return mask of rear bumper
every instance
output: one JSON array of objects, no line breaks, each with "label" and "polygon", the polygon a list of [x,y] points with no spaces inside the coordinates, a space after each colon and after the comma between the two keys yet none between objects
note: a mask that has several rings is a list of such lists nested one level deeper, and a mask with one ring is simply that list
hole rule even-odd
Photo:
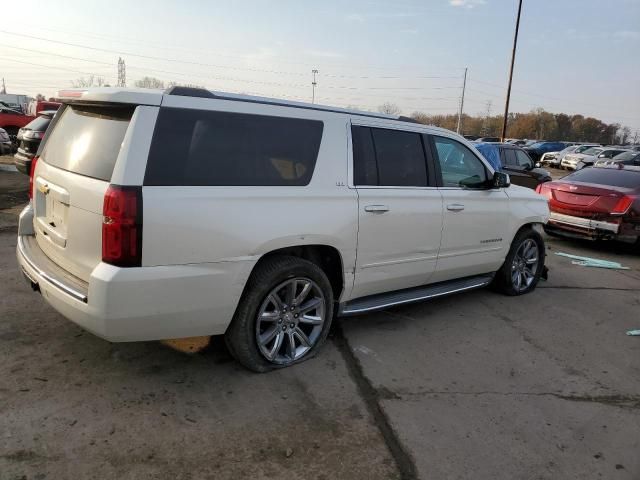
[{"label": "rear bumper", "polygon": [[620,229],[620,223],[609,222],[605,221],[567,215],[554,212],[550,212],[549,220],[547,224],[547,228],[556,231],[563,231],[571,233],[571,234],[594,239],[599,239],[614,238],[618,233]]},{"label": "rear bumper", "polygon": [[183,265],[131,268],[120,268],[101,263],[94,269],[88,283],[71,276],[50,260],[39,248],[33,236],[25,235],[18,238],[17,254],[18,262],[27,279],[52,307],[68,319],[96,335],[112,342],[131,341],[144,341],[221,334],[225,332],[232,318],[246,280],[255,262],[251,261],[225,262],[214,264]]}]

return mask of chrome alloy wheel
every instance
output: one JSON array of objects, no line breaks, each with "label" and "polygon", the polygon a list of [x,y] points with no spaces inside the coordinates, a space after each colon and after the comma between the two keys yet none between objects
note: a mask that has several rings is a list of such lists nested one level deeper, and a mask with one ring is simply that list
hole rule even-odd
[{"label": "chrome alloy wheel", "polygon": [[526,290],[533,283],[538,267],[539,257],[539,250],[538,245],[533,239],[528,238],[519,246],[513,259],[511,270],[511,279],[513,288],[519,292]]},{"label": "chrome alloy wheel", "polygon": [[278,285],[267,295],[258,312],[258,317],[256,323],[256,339],[261,354],[269,361],[276,364],[288,364],[303,357],[317,342],[322,332],[325,319],[326,305],[325,297],[319,286],[313,281],[307,278],[292,278]]}]

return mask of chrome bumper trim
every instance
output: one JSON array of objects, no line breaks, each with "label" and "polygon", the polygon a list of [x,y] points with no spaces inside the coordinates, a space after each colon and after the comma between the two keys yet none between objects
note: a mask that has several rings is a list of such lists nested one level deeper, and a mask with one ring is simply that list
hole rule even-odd
[{"label": "chrome bumper trim", "polygon": [[[43,270],[34,263],[33,260],[28,257],[26,253],[22,236],[18,236],[18,241],[17,243],[19,252],[22,258],[37,274],[38,276],[65,293],[78,300],[87,303],[88,299],[87,295],[67,285]],[[31,280],[31,275],[27,274],[27,275]]]},{"label": "chrome bumper trim", "polygon": [[592,230],[603,230],[618,233],[619,228],[619,224],[579,217],[550,212],[549,222],[584,228]]}]

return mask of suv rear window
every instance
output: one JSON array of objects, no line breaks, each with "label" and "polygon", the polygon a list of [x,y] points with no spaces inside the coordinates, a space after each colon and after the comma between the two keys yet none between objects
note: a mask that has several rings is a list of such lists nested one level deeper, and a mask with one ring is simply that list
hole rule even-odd
[{"label": "suv rear window", "polygon": [[45,131],[53,117],[44,115],[38,117],[32,121],[23,128],[28,129],[35,131]]},{"label": "suv rear window", "polygon": [[67,106],[60,115],[48,137],[41,154],[41,158],[50,165],[78,174],[106,181],[110,181],[118,154],[133,113],[134,108],[129,106],[123,107]]},{"label": "suv rear window", "polygon": [[217,186],[304,186],[310,182],[320,147],[324,122],[314,120],[202,110],[163,108],[159,114],[149,155],[144,185]]}]

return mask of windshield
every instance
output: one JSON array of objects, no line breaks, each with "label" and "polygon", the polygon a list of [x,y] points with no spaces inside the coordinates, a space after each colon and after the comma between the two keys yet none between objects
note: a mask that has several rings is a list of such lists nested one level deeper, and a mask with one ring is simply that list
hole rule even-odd
[{"label": "windshield", "polygon": [[46,116],[39,116],[23,128],[35,131],[40,131],[44,132],[48,126],[51,121],[52,117]]},{"label": "windshield", "polygon": [[558,153],[563,154],[574,152],[577,151],[576,147],[574,146],[570,146],[566,148],[565,148]]},{"label": "windshield", "polygon": [[587,145],[583,145],[576,148],[575,153],[582,153],[586,150],[593,148],[593,146]]},{"label": "windshield", "polygon": [[595,155],[596,155],[602,152],[603,150],[604,149],[592,147],[587,149],[582,152],[584,155],[590,155],[588,156]]},{"label": "windshield", "polygon": [[613,160],[618,161],[623,161],[635,159],[633,157],[640,156],[640,152],[627,151],[629,152],[624,152],[617,155],[613,157]]}]

